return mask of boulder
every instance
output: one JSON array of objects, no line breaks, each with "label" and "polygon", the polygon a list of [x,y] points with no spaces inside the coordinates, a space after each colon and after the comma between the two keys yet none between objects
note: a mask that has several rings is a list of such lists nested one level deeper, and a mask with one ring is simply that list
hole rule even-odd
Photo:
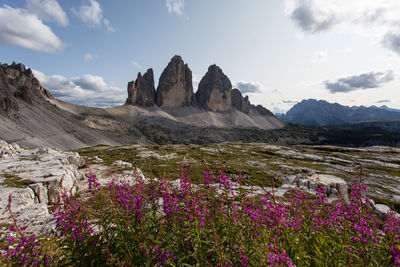
[{"label": "boulder", "polygon": [[222,71],[219,67],[214,64],[209,67],[207,72],[200,82],[196,94],[197,101],[200,106],[205,109],[215,111],[227,111],[232,109],[232,98],[231,100],[232,85],[229,79]]},{"label": "boulder", "polygon": [[400,219],[400,214],[392,210],[391,209],[389,206],[382,204],[375,204],[374,207],[374,213],[383,219],[386,219],[390,211],[394,216],[395,217]]},{"label": "boulder", "polygon": [[194,96],[192,82],[192,73],[187,64],[186,65],[180,56],[174,56],[169,63],[160,76],[159,83],[156,94],[156,102],[159,107],[166,108],[171,108],[187,106],[194,104]]},{"label": "boulder", "polygon": [[126,101],[126,104],[143,106],[148,107],[155,105],[155,96],[154,75],[152,69],[148,69],[146,73],[142,76],[140,72],[138,73],[136,81],[129,82],[127,87],[128,93],[128,97]]}]

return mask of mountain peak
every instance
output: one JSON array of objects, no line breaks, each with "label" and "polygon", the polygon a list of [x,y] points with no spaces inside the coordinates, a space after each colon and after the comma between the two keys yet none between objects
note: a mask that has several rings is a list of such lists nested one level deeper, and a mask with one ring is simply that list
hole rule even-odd
[{"label": "mountain peak", "polygon": [[203,108],[208,109],[214,111],[226,111],[232,109],[232,102],[231,97],[232,89],[232,85],[229,79],[223,72],[221,68],[214,64],[214,65],[209,66],[208,70],[204,77],[201,79],[196,96],[199,103]]},{"label": "mountain peak", "polygon": [[137,105],[142,106],[147,106],[147,107],[155,105],[155,95],[154,76],[153,71],[150,67],[143,76],[139,71],[136,81],[129,82],[127,87],[128,93],[128,97],[125,104]]},{"label": "mountain peak", "polygon": [[158,106],[165,108],[172,108],[186,106],[193,104],[193,98],[192,73],[190,69],[187,64],[185,64],[181,57],[176,55],[171,60],[160,76],[159,83],[156,94],[156,102]]}]

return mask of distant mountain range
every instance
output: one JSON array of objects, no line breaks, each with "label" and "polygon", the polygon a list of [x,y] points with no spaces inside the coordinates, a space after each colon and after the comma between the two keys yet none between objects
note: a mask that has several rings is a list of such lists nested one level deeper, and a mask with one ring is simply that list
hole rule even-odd
[{"label": "distant mountain range", "polygon": [[372,105],[374,106],[371,106],[369,107],[383,109],[389,111],[400,112],[400,109],[396,109],[387,107],[386,105],[378,106]]},{"label": "distant mountain range", "polygon": [[294,105],[286,114],[279,116],[282,120],[287,122],[310,126],[316,126],[339,125],[357,122],[385,121],[395,121],[400,120],[400,112],[385,106],[380,107],[348,106],[344,106],[337,103],[330,103],[324,100],[308,99],[309,100],[304,100]]}]

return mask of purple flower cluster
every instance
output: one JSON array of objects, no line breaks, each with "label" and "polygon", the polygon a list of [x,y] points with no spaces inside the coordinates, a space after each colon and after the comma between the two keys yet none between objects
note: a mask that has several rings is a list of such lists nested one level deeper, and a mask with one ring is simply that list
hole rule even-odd
[{"label": "purple flower cluster", "polygon": [[20,237],[16,238],[13,234],[8,236],[8,244],[6,245],[2,254],[5,259],[13,265],[23,266],[37,266],[41,264],[45,264],[46,265],[50,264],[50,257],[44,254],[40,246],[40,242],[38,242],[34,233],[24,233],[26,228],[17,229],[17,227],[13,227],[9,229]]},{"label": "purple flower cluster", "polygon": [[93,194],[98,191],[101,190],[101,184],[100,184],[98,179],[96,175],[92,174],[87,174],[85,175],[88,180],[88,185],[89,191]]},{"label": "purple flower cluster", "polygon": [[[100,265],[104,262],[114,262],[120,265],[149,265],[154,266],[177,265],[250,266],[254,265],[271,266],[284,266],[323,265],[332,266],[349,264],[360,265],[378,264],[399,266],[400,257],[400,220],[390,214],[385,222],[373,215],[369,201],[363,194],[364,189],[361,183],[352,186],[349,201],[340,200],[332,203],[328,202],[324,186],[317,186],[315,197],[299,190],[293,190],[284,198],[275,197],[274,192],[259,195],[249,194],[235,187],[235,195],[232,189],[234,183],[239,184],[226,174],[204,171],[204,185],[192,185],[189,170],[182,168],[178,187],[164,179],[147,181],[138,176],[129,181],[125,179],[112,179],[108,185],[109,197],[94,197],[84,204],[65,196],[64,205],[56,214],[58,226],[66,239],[77,240],[75,248],[71,246],[71,256],[77,249],[89,251],[95,242],[97,256],[88,262]],[[95,175],[89,175],[89,190],[95,196],[100,194],[100,186]],[[93,220],[89,226],[83,206],[91,207]],[[93,227],[100,230],[93,234]]]},{"label": "purple flower cluster", "polygon": [[269,265],[272,266],[288,266],[292,267],[293,265],[291,260],[287,255],[285,251],[285,250],[280,251],[277,249],[271,244],[269,245],[268,246],[268,250],[269,252],[267,256]]},{"label": "purple flower cluster", "polygon": [[86,212],[84,207],[79,200],[75,199],[71,196],[64,194],[62,196],[63,201],[63,205],[54,211],[53,215],[57,220],[57,228],[60,230],[61,236],[69,235],[74,241],[79,242],[83,242],[87,237],[93,233],[93,231],[86,218]]}]

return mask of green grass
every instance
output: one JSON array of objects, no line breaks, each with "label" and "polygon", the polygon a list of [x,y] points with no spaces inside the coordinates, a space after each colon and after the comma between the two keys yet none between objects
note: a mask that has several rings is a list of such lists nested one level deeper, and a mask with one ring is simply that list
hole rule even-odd
[{"label": "green grass", "polygon": [[32,180],[27,179],[23,179],[20,177],[14,174],[10,174],[6,173],[2,175],[6,178],[5,179],[2,184],[3,185],[9,187],[21,188],[25,188],[30,185],[34,183]]},{"label": "green grass", "polygon": [[[381,161],[382,153],[374,153],[356,149],[328,146],[313,146],[299,145],[288,147],[288,149],[304,154],[316,155],[323,158],[328,156],[348,160],[349,163],[329,159],[330,163],[316,159],[298,159],[296,155],[280,155],[275,147],[269,147],[262,143],[243,143],[235,142],[229,143],[202,145],[137,145],[117,147],[111,147],[102,145],[75,150],[81,155],[89,157],[89,164],[95,164],[90,158],[97,156],[104,160],[104,164],[109,166],[117,160],[124,160],[141,169],[146,177],[165,177],[172,180],[179,178],[181,162],[191,163],[191,176],[194,183],[201,182],[198,177],[203,177],[202,173],[205,162],[210,169],[222,169],[228,174],[243,174],[245,183],[249,185],[270,186],[275,177],[275,185],[279,186],[281,178],[286,175],[293,175],[301,173],[306,169],[310,169],[317,173],[333,175],[350,182],[358,172],[358,162],[363,159],[376,159]],[[400,176],[400,171],[392,168],[375,166],[364,167],[365,174],[379,174],[395,176]],[[152,157],[143,158],[139,156],[141,151],[151,151],[161,156],[165,156],[175,153],[176,157],[171,159]],[[387,158],[388,163],[399,163],[397,159]],[[294,167],[293,171],[280,165],[286,165]],[[255,161],[260,166],[254,166],[248,161]],[[384,152],[389,154],[390,150]],[[343,170],[342,167],[349,168]]]}]

